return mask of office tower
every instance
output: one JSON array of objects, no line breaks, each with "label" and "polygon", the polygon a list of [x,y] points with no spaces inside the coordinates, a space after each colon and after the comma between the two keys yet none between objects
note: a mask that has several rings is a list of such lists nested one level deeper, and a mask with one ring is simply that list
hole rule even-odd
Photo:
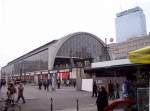
[{"label": "office tower", "polygon": [[116,38],[117,42],[121,42],[125,41],[129,38],[135,37],[142,36],[147,34],[146,27],[145,14],[144,16],[143,10],[139,7],[134,7],[136,8],[129,9],[125,11],[121,12],[116,15],[117,16],[115,20],[116,24]]}]

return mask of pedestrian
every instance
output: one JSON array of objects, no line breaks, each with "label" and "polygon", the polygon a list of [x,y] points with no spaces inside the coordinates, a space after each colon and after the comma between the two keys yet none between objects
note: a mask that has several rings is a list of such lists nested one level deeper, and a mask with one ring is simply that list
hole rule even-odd
[{"label": "pedestrian", "polygon": [[71,85],[71,80],[69,80],[69,88]]},{"label": "pedestrian", "polygon": [[73,83],[74,89],[76,86],[76,80],[74,80]]},{"label": "pedestrian", "polygon": [[120,86],[118,82],[115,82],[115,97],[116,99],[120,98],[119,92],[119,88]]},{"label": "pedestrian", "polygon": [[106,90],[102,85],[98,90],[98,96],[96,101],[97,107],[97,111],[104,111],[104,109],[108,104],[108,95]]},{"label": "pedestrian", "polygon": [[20,99],[21,98],[23,102],[24,103],[25,103],[24,94],[24,88],[22,83],[19,83],[18,90],[18,97],[16,103],[17,101],[17,104]]},{"label": "pedestrian", "polygon": [[60,83],[61,83],[59,78],[57,81],[57,88],[60,89]]},{"label": "pedestrian", "polygon": [[16,91],[16,89],[13,83],[12,82],[8,83],[7,94],[8,99],[7,97],[8,102],[15,104],[14,103],[14,99]]},{"label": "pedestrian", "polygon": [[123,96],[125,98],[135,99],[136,97],[136,93],[135,95],[136,89],[136,88],[131,81],[129,77],[126,77],[128,78],[124,81],[122,86]]},{"label": "pedestrian", "polygon": [[96,98],[97,96],[97,86],[95,81],[94,80],[93,85],[92,97],[94,97],[94,94]]},{"label": "pedestrian", "polygon": [[114,91],[114,85],[111,81],[111,79],[108,84],[108,93],[109,99],[114,99],[115,96]]},{"label": "pedestrian", "polygon": [[42,81],[40,79],[38,83],[39,86],[39,90],[43,89],[42,88]]},{"label": "pedestrian", "polygon": [[47,80],[47,86],[46,84],[47,90],[48,92],[49,90],[50,80]]},{"label": "pedestrian", "polygon": [[64,80],[64,85],[67,86],[67,80]]},{"label": "pedestrian", "polygon": [[44,80],[43,84],[44,86],[45,91],[47,88],[47,80]]},{"label": "pedestrian", "polygon": [[68,87],[70,83],[69,78],[66,82],[66,84]]},{"label": "pedestrian", "polygon": [[2,86],[1,78],[0,81],[0,91]]}]

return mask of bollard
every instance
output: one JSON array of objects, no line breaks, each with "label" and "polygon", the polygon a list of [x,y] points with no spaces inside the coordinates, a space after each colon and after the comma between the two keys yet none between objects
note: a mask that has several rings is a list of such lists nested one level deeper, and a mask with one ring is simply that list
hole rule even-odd
[{"label": "bollard", "polygon": [[19,111],[21,111],[21,105],[19,105]]},{"label": "bollard", "polygon": [[51,97],[51,111],[53,111],[53,99]]},{"label": "bollard", "polygon": [[79,111],[79,103],[77,98],[77,111]]}]

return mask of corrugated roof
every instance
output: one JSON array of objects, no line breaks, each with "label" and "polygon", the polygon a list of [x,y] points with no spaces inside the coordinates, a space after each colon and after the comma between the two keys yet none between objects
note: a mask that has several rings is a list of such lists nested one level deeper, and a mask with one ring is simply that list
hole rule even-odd
[{"label": "corrugated roof", "polygon": [[132,63],[128,60],[130,59],[119,59],[121,60],[116,60],[106,61],[94,63],[92,63],[91,68],[98,68],[111,67],[123,65],[131,65]]},{"label": "corrugated roof", "polygon": [[39,47],[21,56],[8,63],[9,66],[11,64],[17,62],[28,57],[33,55],[44,50],[45,50],[51,45],[57,42],[59,40],[54,40],[50,42],[45,44],[45,45]]}]

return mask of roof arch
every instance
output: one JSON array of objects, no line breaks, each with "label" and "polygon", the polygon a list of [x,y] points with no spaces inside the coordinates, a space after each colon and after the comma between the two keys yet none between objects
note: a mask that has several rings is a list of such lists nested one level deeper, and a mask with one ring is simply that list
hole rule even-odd
[{"label": "roof arch", "polygon": [[57,54],[59,50],[65,43],[66,42],[70,39],[77,36],[82,35],[87,35],[95,39],[104,47],[106,47],[106,44],[100,39],[96,36],[90,33],[86,32],[75,32],[77,33],[73,33],[66,36],[60,39],[54,44],[49,47],[49,60],[48,64],[49,62],[48,67],[50,71],[51,69],[52,71],[55,60]]}]

